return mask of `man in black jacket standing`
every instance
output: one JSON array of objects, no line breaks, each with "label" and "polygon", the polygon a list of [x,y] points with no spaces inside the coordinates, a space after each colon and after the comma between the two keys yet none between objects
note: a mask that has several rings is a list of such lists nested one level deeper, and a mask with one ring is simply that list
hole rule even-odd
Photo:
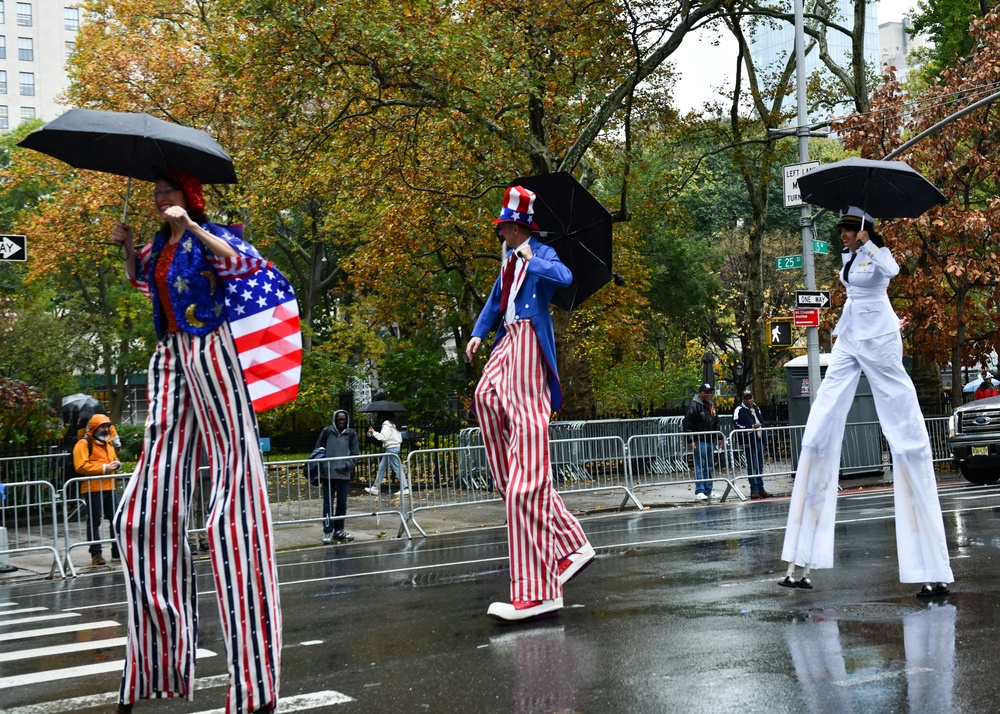
[{"label": "man in black jacket standing", "polygon": [[695,500],[701,502],[719,499],[719,495],[713,491],[711,477],[714,471],[714,445],[717,440],[719,448],[723,447],[722,434],[710,434],[698,432],[718,432],[720,428],[720,421],[713,402],[714,392],[712,385],[706,383],[701,385],[698,395],[694,397],[688,407],[683,420],[684,432],[695,434],[689,438],[688,445],[692,448],[695,474],[697,480],[695,490]]},{"label": "man in black jacket standing", "polygon": [[741,404],[737,405],[734,411],[733,418],[735,428],[739,429],[747,464],[747,472],[751,493],[751,500],[770,498],[771,494],[767,493],[764,489],[762,476],[764,457],[764,442],[761,430],[764,426],[761,410],[754,400],[754,395],[750,389],[744,391]]},{"label": "man in black jacket standing", "polygon": [[[347,499],[350,480],[356,460],[343,458],[322,464],[320,481],[323,494],[323,543],[328,544],[335,540],[342,543],[353,541],[354,537],[344,529],[344,519],[335,517],[346,515]],[[333,425],[325,427],[321,432],[315,447],[325,447],[325,458],[355,456],[360,455],[358,435],[349,425],[349,416],[346,410],[337,410],[334,415]],[[331,507],[335,499],[335,510]]]}]

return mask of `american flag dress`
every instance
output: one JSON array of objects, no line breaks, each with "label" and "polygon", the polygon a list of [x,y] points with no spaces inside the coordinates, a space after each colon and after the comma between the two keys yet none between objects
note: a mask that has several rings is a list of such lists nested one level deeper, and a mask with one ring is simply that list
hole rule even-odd
[{"label": "american flag dress", "polygon": [[[181,331],[162,333],[148,368],[149,411],[142,451],[115,518],[126,583],[129,617],[126,658],[119,700],[126,705],[143,698],[193,698],[198,617],[194,567],[186,533],[188,511],[202,455],[206,457],[212,480],[207,526],[216,595],[221,618],[229,675],[226,712],[238,714],[277,704],[280,673],[281,619],[272,527],[254,403],[230,324],[236,305],[255,304],[254,314],[276,308],[284,316],[280,304],[267,307],[251,293],[243,297],[222,290],[228,285],[251,289],[264,285],[273,266],[247,244],[227,233],[225,237],[241,255],[221,260],[203,249],[211,271],[211,296],[189,290],[175,295],[176,285],[190,287],[196,277],[171,269],[171,300]],[[139,252],[136,287],[158,300],[151,276],[155,241]],[[180,296],[213,302],[206,311],[184,310]],[[206,325],[197,314],[219,314],[224,306],[218,326]],[[279,402],[274,389],[264,388],[271,405]],[[258,352],[252,363],[267,362]],[[272,372],[281,373],[280,364],[271,364]],[[192,258],[193,270],[204,266]],[[295,336],[280,337],[294,345]]]}]

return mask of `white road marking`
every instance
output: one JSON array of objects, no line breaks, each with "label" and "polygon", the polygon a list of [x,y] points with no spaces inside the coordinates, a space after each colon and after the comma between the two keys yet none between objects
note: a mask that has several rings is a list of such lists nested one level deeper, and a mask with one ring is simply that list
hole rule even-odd
[{"label": "white road marking", "polygon": [[[118,691],[104,693],[35,704],[3,710],[3,714],[58,714],[108,706],[112,706],[120,700]],[[201,690],[228,685],[228,675],[216,675],[195,680],[195,690]]]},{"label": "white road marking", "polygon": [[[317,692],[281,698],[278,705],[279,711],[283,713],[307,710],[354,701],[350,696],[333,690]],[[217,709],[205,710],[195,714],[226,714],[226,709]]]},{"label": "white road marking", "polygon": [[[111,672],[122,672],[124,665],[124,659],[114,661],[31,673],[6,677],[0,677],[0,690],[10,688],[73,678],[82,677]],[[196,656],[200,659],[215,656],[213,651],[198,649]]]},{"label": "white road marking", "polygon": [[127,641],[126,637],[71,643],[60,645],[43,647],[10,652],[0,653],[0,663],[7,662],[14,662],[27,659],[98,649],[124,646]]},{"label": "white road marking", "polygon": [[82,623],[72,625],[21,631],[17,632],[4,633],[0,633],[0,642],[2,642],[61,634],[72,633],[89,630],[113,627],[121,627],[121,623],[114,621],[98,621],[100,622]]},{"label": "white road marking", "polygon": [[37,612],[48,611],[48,607],[35,607],[31,608],[23,608],[19,609],[11,610],[0,611],[0,618],[16,614],[22,614],[32,612]]},{"label": "white road marking", "polygon": [[22,618],[6,621],[0,620],[0,626],[5,626],[17,624],[23,624],[37,622],[43,622],[58,619],[72,618],[82,616],[78,613],[70,613],[54,613],[44,616]]}]

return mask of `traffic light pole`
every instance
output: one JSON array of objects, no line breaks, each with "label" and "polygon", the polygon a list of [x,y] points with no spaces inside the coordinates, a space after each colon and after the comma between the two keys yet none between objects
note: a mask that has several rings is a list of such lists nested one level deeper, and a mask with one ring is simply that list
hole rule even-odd
[{"label": "traffic light pole", "polygon": [[[797,121],[796,134],[798,138],[799,162],[804,163],[809,160],[808,149],[809,129],[807,125],[807,116],[804,35],[804,0],[794,0]],[[807,290],[816,290],[811,209],[808,204],[804,204],[800,209],[800,218],[802,249],[802,263],[805,286]],[[811,406],[820,383],[818,327],[806,327],[807,349],[807,363],[809,386],[809,400]]]}]

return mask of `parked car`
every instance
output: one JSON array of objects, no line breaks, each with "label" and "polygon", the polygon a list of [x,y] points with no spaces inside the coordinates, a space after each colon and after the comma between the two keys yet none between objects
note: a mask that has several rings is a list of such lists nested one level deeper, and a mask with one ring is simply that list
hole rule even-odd
[{"label": "parked car", "polygon": [[966,479],[975,484],[993,484],[1000,480],[1000,397],[990,397],[965,404],[955,410],[950,418],[948,444],[954,461]]}]

